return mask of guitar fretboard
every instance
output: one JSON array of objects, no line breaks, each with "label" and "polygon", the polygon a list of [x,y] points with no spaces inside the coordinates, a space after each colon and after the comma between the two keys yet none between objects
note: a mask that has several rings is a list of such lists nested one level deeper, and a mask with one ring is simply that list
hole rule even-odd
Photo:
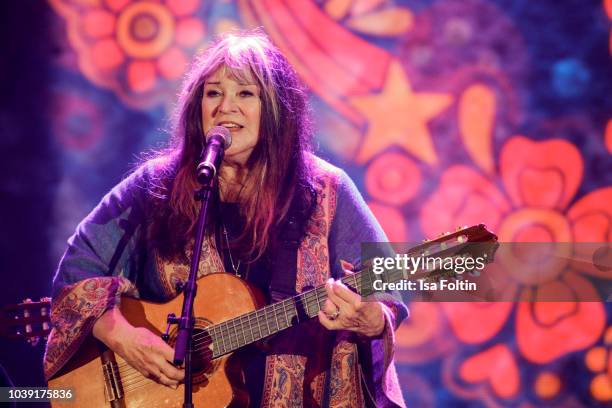
[{"label": "guitar fretboard", "polygon": [[[247,345],[265,338],[315,317],[324,306],[327,296],[325,285],[309,290],[297,295],[221,323],[210,326],[206,329],[212,344],[213,358],[219,357]],[[382,279],[378,276],[375,277],[370,270],[366,269],[341,278],[343,283],[362,296],[367,296],[373,293],[372,283],[374,279]],[[385,281],[397,281],[403,277],[400,271],[385,273]]]},{"label": "guitar fretboard", "polygon": [[[205,333],[193,336],[199,345],[211,345],[213,359],[232,352],[242,347],[265,338],[315,317],[324,306],[327,296],[324,284],[323,285],[292,297],[226,321],[207,327]],[[448,233],[443,237],[419,245],[406,252],[411,256],[418,256],[427,252],[443,256],[460,254],[467,245],[474,242],[489,243],[489,247],[484,252],[490,251],[490,261],[497,246],[497,237],[489,232],[484,225],[480,225],[463,228],[453,233]],[[341,279],[344,284],[360,295],[365,297],[374,293],[373,282],[379,280],[390,283],[398,282],[405,277],[405,271],[398,269],[385,269],[382,274],[374,274],[371,268],[366,267]],[[435,277],[436,271],[425,271],[429,277]],[[452,243],[452,247],[447,247],[447,243]],[[419,277],[413,276],[414,280]]]}]

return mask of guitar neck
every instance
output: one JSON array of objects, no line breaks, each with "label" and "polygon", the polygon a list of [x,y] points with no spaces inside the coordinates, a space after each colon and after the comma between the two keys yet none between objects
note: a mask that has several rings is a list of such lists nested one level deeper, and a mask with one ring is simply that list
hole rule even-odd
[{"label": "guitar neck", "polygon": [[[295,296],[212,326],[207,327],[206,331],[212,345],[213,359],[232,352],[239,348],[263,339],[291,327],[316,317],[324,305],[327,298],[325,286],[323,285]],[[436,255],[440,257],[454,256],[466,253],[483,253],[491,261],[498,245],[496,236],[488,231],[482,223],[476,226],[460,228],[456,232],[443,234],[440,238],[415,246],[406,252],[407,256],[414,257]],[[373,282],[379,280],[389,283],[394,283],[406,278],[406,270],[387,268],[380,274],[374,274],[371,268],[366,267],[362,270],[346,276],[341,279],[344,284],[358,294],[365,297],[374,293]],[[412,271],[410,279],[435,279],[448,274],[444,271],[427,269],[415,275]],[[487,243],[485,247],[469,247],[475,243]]]},{"label": "guitar neck", "polygon": [[[207,328],[212,343],[213,359],[234,351],[239,348],[263,339],[284,330],[316,317],[324,305],[327,298],[327,293],[323,285],[295,296],[267,306]],[[364,269],[341,279],[344,284],[355,292],[363,296],[367,296],[373,293],[372,285],[373,279],[381,279],[368,269]],[[402,278],[401,273],[388,273],[385,281],[396,281]]]}]

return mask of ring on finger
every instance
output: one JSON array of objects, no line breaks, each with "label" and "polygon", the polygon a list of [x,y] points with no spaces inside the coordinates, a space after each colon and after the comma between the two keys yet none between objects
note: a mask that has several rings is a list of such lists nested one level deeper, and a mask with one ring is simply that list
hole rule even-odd
[{"label": "ring on finger", "polygon": [[337,309],[334,313],[328,315],[328,318],[331,320],[336,320],[338,317],[340,313],[341,312]]}]

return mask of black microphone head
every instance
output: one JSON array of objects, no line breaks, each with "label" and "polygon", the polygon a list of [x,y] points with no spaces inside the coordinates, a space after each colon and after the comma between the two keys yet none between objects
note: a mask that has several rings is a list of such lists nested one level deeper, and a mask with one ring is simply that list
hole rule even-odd
[{"label": "black microphone head", "polygon": [[222,126],[215,126],[210,129],[206,135],[206,141],[208,142],[211,138],[215,137],[219,138],[223,141],[224,145],[224,149],[228,149],[231,146],[232,140],[230,132],[228,129]]}]

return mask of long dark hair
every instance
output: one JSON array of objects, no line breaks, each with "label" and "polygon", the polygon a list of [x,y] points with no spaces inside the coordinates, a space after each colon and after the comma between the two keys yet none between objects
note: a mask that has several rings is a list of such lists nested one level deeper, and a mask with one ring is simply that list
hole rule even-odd
[{"label": "long dark hair", "polygon": [[192,196],[198,186],[195,176],[195,166],[201,152],[204,139],[201,106],[205,80],[220,68],[229,70],[235,78],[252,80],[259,86],[262,105],[259,140],[248,161],[249,172],[239,199],[241,212],[247,223],[236,244],[252,259],[259,258],[270,245],[275,232],[286,220],[292,203],[302,202],[301,208],[312,208],[313,202],[310,157],[312,131],[311,118],[306,92],[295,71],[282,54],[263,33],[255,32],[227,35],[212,44],[201,56],[197,57],[187,75],[173,117],[172,136],[169,148],[154,158],[156,179],[153,184],[158,202],[150,232],[160,254],[168,260],[184,253],[185,245],[192,238],[199,206]]}]

